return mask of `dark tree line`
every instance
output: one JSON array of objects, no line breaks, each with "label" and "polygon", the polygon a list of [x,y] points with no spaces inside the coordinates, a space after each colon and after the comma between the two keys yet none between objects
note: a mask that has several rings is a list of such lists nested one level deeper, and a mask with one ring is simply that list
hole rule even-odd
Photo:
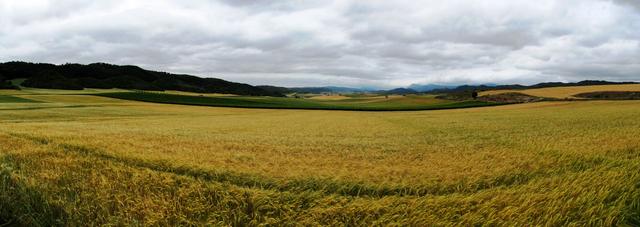
[{"label": "dark tree line", "polygon": [[114,88],[144,90],[173,90],[206,93],[223,93],[243,95],[268,96],[282,96],[282,94],[246,84],[236,83],[214,78],[202,78],[190,75],[176,74],[146,70],[136,66],[122,66],[103,63],[95,63],[86,65],[78,64],[68,64],[58,65],[42,63],[14,62],[0,63],[0,75],[5,78],[0,79],[0,86],[4,86],[6,80],[25,78],[22,86],[28,87],[58,89],[79,90],[85,88]]}]

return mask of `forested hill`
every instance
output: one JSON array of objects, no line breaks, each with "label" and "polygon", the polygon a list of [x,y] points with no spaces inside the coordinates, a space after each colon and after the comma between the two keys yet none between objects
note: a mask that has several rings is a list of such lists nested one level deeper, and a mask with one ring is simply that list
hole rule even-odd
[{"label": "forested hill", "polygon": [[148,90],[172,90],[207,93],[220,93],[261,96],[282,96],[282,94],[246,84],[231,82],[215,78],[203,78],[195,76],[153,71],[130,65],[122,66],[103,63],[95,63],[86,65],[78,64],[68,64],[58,65],[42,63],[14,62],[0,63],[0,85],[6,80],[22,78],[26,79],[21,85],[27,87],[77,90],[85,88],[114,88]]}]

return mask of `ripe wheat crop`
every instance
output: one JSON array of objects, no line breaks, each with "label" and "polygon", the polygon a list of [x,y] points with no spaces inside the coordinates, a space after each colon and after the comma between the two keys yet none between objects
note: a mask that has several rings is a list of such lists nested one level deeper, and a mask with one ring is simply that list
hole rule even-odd
[{"label": "ripe wheat crop", "polygon": [[506,93],[511,92],[517,92],[522,93],[533,96],[552,98],[562,99],[567,98],[575,98],[574,95],[585,93],[603,91],[640,91],[640,84],[622,84],[620,85],[605,85],[583,86],[554,87],[519,90],[493,90],[481,92],[480,95],[490,95]]},{"label": "ripe wheat crop", "polygon": [[552,225],[640,225],[640,101],[547,102],[453,110],[390,112],[367,112],[223,108],[144,103],[81,95],[51,95],[20,93],[13,96],[34,102],[0,103],[0,224],[35,225],[250,225],[266,224],[283,225]]}]

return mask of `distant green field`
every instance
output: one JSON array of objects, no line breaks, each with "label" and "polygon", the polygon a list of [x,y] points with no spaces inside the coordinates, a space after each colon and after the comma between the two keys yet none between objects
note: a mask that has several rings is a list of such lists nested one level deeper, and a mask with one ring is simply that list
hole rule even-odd
[{"label": "distant green field", "polygon": [[272,97],[258,97],[238,96],[216,97],[181,95],[161,93],[145,92],[116,92],[114,93],[102,93],[93,95],[119,99],[139,101],[159,103],[224,107],[258,108],[281,109],[311,109],[334,110],[384,111],[421,110],[451,109],[488,106],[493,106],[499,104],[479,101],[452,101],[436,99],[430,96],[403,96],[386,98],[382,97],[371,97],[351,98],[344,100],[318,100]]},{"label": "distant green field", "polygon": [[40,102],[34,100],[23,98],[13,96],[5,95],[0,95],[0,103],[35,103]]}]

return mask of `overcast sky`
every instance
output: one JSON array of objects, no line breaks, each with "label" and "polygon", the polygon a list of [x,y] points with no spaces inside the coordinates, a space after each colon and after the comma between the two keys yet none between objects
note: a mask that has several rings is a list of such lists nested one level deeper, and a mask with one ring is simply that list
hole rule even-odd
[{"label": "overcast sky", "polygon": [[385,88],[432,83],[444,84],[477,83],[533,83],[547,81],[577,81],[587,79],[599,79],[621,81],[640,81],[640,0],[436,0],[430,1],[376,0],[264,1],[234,0],[219,1],[201,0],[156,0],[152,1],[124,0],[93,1],[81,0],[0,0],[0,62],[16,60],[62,64],[67,62],[80,63],[102,62],[137,65],[149,69],[219,78],[256,85],[263,84],[291,86],[330,85]]}]

